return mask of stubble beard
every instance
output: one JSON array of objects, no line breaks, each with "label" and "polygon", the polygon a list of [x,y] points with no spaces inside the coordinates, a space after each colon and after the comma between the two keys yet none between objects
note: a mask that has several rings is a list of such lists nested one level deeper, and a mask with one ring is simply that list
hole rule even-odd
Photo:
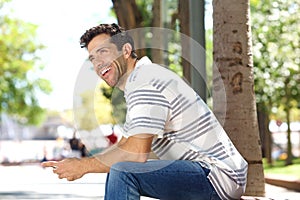
[{"label": "stubble beard", "polygon": [[127,72],[128,66],[127,62],[122,63],[117,61],[114,61],[116,68],[117,77],[116,78],[116,82],[115,86],[122,90],[124,90],[125,85],[125,81],[126,81],[129,74]]}]

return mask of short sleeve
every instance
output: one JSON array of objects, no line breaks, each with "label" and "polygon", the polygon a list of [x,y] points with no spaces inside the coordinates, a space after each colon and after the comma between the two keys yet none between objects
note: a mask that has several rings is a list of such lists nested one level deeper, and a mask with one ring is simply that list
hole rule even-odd
[{"label": "short sleeve", "polygon": [[164,133],[165,126],[168,116],[170,108],[170,104],[160,91],[150,85],[144,84],[146,85],[140,86],[136,89],[132,90],[126,97],[127,107],[126,121],[124,125],[125,135],[123,136],[127,137],[132,136],[137,134],[146,133],[152,134],[160,136]]}]

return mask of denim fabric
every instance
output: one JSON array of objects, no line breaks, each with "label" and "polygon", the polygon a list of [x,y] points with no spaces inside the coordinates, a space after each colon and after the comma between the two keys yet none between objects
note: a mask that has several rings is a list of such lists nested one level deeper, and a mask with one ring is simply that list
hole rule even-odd
[{"label": "denim fabric", "polygon": [[107,176],[105,195],[105,200],[139,200],[141,196],[145,196],[163,200],[218,200],[220,199],[207,177],[210,171],[210,170],[202,167],[199,163],[190,161],[182,160],[171,161],[163,160],[153,160],[145,163],[127,162],[121,162],[112,166],[110,172]]}]

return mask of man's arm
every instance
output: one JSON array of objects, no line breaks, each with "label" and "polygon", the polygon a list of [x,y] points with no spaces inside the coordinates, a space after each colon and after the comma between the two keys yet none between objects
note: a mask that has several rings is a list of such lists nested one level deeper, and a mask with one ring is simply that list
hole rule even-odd
[{"label": "man's arm", "polygon": [[47,167],[54,167],[53,172],[58,174],[60,178],[66,178],[71,181],[80,178],[87,173],[108,173],[112,165],[118,162],[124,161],[139,162],[145,162],[148,158],[148,156],[151,150],[151,146],[153,138],[153,135],[149,134],[139,134],[134,136],[131,136],[127,139],[123,137],[118,144],[115,145],[101,153],[91,157],[79,159],[74,158],[69,159],[65,159],[61,161],[57,162],[52,161],[43,163],[42,166]]},{"label": "man's arm", "polygon": [[[139,134],[120,141],[117,146],[96,156],[100,161],[103,164],[109,167],[114,164],[121,161],[142,162],[146,162],[148,158],[148,156],[151,151],[151,146],[153,138],[153,135],[149,134]],[[109,171],[104,171],[107,172]]]}]

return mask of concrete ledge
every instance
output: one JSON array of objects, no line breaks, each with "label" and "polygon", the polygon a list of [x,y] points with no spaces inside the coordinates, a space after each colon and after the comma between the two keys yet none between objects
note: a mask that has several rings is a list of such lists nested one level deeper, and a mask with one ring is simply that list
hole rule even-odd
[{"label": "concrete ledge", "polygon": [[300,192],[300,180],[294,178],[288,177],[270,177],[266,176],[265,178],[265,182],[272,185],[283,187],[287,189],[292,190],[299,192]]},{"label": "concrete ledge", "polygon": [[[258,197],[246,196],[242,196],[240,200],[274,200],[274,199],[263,197]],[[141,199],[142,200],[159,200],[157,199],[151,198],[142,196]]]},{"label": "concrete ledge", "polygon": [[273,200],[273,199],[265,197],[260,197],[246,196],[242,196],[240,200]]}]

